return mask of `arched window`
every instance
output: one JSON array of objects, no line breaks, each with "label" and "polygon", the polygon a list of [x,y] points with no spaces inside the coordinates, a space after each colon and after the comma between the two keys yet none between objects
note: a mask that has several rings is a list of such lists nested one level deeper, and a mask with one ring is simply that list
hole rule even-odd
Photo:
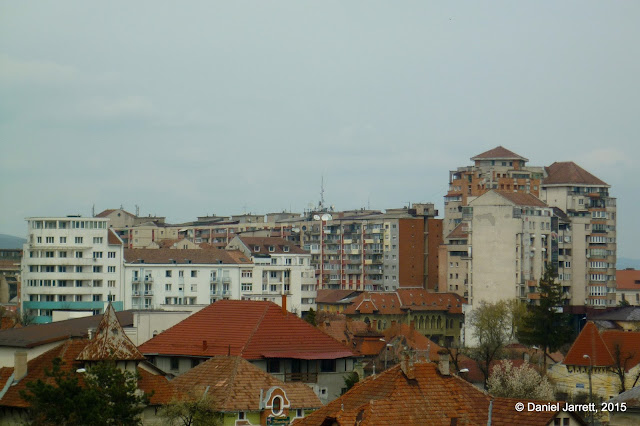
[{"label": "arched window", "polygon": [[438,316],[437,321],[437,328],[440,329],[442,328],[442,323],[441,318],[442,317]]},{"label": "arched window", "polygon": [[432,316],[431,319],[430,324],[430,328],[433,329],[435,328],[435,316]]}]

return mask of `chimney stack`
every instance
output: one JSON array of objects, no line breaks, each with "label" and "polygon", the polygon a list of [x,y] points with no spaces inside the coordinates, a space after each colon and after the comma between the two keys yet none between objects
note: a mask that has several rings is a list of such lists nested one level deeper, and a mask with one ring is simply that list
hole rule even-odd
[{"label": "chimney stack", "polygon": [[439,356],[438,369],[441,374],[445,376],[449,376],[450,374],[449,359],[449,355],[445,350],[441,350],[439,351],[438,352]]},{"label": "chimney stack", "polygon": [[415,369],[413,360],[411,360],[409,354],[405,353],[402,356],[401,365],[401,369],[404,374],[407,378],[408,379],[415,379]]},{"label": "chimney stack", "polygon": [[19,381],[27,375],[27,351],[16,351],[14,357],[14,381]]},{"label": "chimney stack", "polygon": [[286,294],[282,294],[282,309],[283,315],[287,316],[286,315],[287,313],[287,296]]}]

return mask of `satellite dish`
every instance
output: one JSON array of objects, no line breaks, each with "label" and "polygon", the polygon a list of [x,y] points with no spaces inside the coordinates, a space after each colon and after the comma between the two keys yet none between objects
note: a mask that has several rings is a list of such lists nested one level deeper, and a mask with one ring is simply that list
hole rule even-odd
[{"label": "satellite dish", "polygon": [[332,216],[329,214],[323,214],[322,216],[322,220],[325,221],[332,220]]},{"label": "satellite dish", "polygon": [[314,215],[313,218],[315,220],[319,220],[321,219],[319,215]]}]

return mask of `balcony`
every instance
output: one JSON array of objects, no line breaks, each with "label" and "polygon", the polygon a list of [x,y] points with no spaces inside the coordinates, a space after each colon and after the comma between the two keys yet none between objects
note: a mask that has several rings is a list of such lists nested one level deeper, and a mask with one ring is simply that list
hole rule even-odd
[{"label": "balcony", "polygon": [[154,281],[152,276],[145,276],[144,278],[144,282],[147,283],[152,283]]},{"label": "balcony", "polygon": [[134,297],[138,297],[140,296],[140,292],[138,291],[133,291],[132,296]]},{"label": "balcony", "polygon": [[145,296],[152,296],[153,294],[153,290],[145,290],[144,293]]},{"label": "balcony", "polygon": [[219,277],[215,276],[211,276],[210,279],[210,283],[220,283],[220,281],[221,281]]},{"label": "balcony", "polygon": [[294,382],[313,383],[317,383],[317,377],[318,373],[285,373],[285,382]]},{"label": "balcony", "polygon": [[227,284],[231,282],[231,278],[229,277],[223,277],[222,280],[223,283]]},{"label": "balcony", "polygon": [[138,283],[138,285],[141,281],[140,277],[138,276],[134,276],[132,279],[132,283]]}]

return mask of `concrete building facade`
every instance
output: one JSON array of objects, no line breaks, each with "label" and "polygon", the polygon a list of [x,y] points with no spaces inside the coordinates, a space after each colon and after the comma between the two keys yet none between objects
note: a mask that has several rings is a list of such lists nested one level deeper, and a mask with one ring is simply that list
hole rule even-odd
[{"label": "concrete building facade", "polygon": [[122,310],[124,305],[123,268],[123,250],[122,241],[108,228],[108,218],[87,218],[76,216],[68,217],[47,217],[27,218],[28,228],[28,239],[24,246],[21,269],[22,275],[22,309],[33,316],[36,322],[50,322],[54,310],[87,311],[96,314],[102,313],[108,302],[112,302],[116,310]]}]

